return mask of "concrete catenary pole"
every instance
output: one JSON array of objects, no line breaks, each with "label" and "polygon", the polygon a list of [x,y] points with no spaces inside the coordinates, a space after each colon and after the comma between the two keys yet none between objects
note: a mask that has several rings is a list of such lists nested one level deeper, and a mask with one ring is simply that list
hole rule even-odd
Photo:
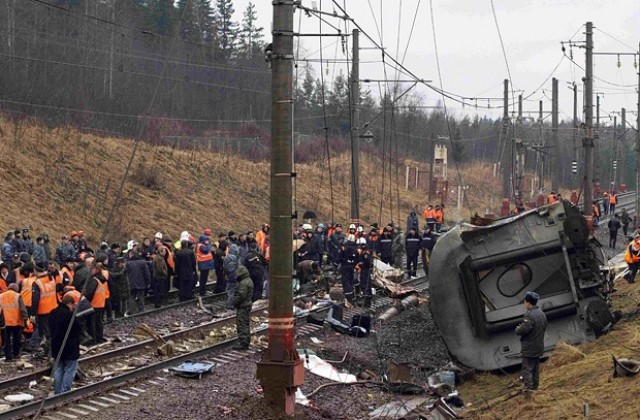
[{"label": "concrete catenary pole", "polygon": [[352,67],[350,96],[351,106],[351,137],[352,157],[351,180],[351,217],[352,223],[359,224],[359,150],[360,98],[359,75],[359,30],[355,28],[352,32],[353,51],[352,52]]},{"label": "concrete catenary pole", "polygon": [[[637,118],[636,122],[637,126],[636,137],[636,161],[635,174],[636,178],[635,187],[636,191],[635,210],[635,217],[640,219],[640,68],[638,74],[638,85],[637,90],[638,94],[637,111]],[[638,50],[639,60],[640,58],[640,44],[639,42]]]},{"label": "concrete catenary pole", "polygon": [[292,273],[292,179],[295,175],[292,171],[292,141],[293,55],[293,32],[294,0],[273,1],[272,88],[272,129],[270,191],[271,196],[270,205],[270,252],[271,256],[269,285],[270,295],[268,310],[269,321],[268,340],[268,347],[257,367],[256,375],[264,390],[265,401],[276,410],[287,415],[294,415],[296,388],[303,383],[304,369],[302,361],[299,357],[294,342],[294,333]]},{"label": "concrete catenary pole", "polygon": [[551,146],[548,150],[550,151],[548,158],[550,167],[551,179],[551,190],[557,192],[559,185],[559,166],[557,160],[557,155],[559,154],[558,133],[559,114],[558,99],[558,79],[554,78],[552,80],[552,137]]},{"label": "concrete catenary pole", "polygon": [[619,154],[618,149],[619,151],[618,140],[618,133],[617,116],[614,116],[613,121],[613,131],[612,135],[613,151],[613,160],[612,164],[613,168],[613,174],[611,184],[611,191],[617,190],[618,184],[618,158]]},{"label": "concrete catenary pole", "polygon": [[[579,161],[579,151],[577,145],[578,132],[577,103],[577,86],[574,82],[573,87],[573,128],[574,126],[573,135],[574,159],[576,162]],[[571,178],[570,187],[573,190],[579,188],[579,184],[574,177],[577,177],[577,174],[572,174]],[[578,184],[578,186],[575,185]]]},{"label": "concrete catenary pole", "polygon": [[509,79],[504,79],[504,109],[503,114],[502,137],[504,144],[504,149],[502,154],[501,165],[503,173],[503,186],[502,195],[505,200],[509,201],[511,195],[510,180],[512,164],[512,160],[511,143],[508,137],[509,113],[508,92],[509,94]]},{"label": "concrete catenary pole", "polygon": [[586,49],[585,86],[585,130],[583,130],[583,142],[585,162],[584,163],[584,204],[583,208],[584,214],[590,227],[592,223],[593,210],[590,204],[593,199],[593,175],[594,155],[593,120],[593,26],[592,22],[587,22],[586,27]]},{"label": "concrete catenary pole", "polygon": [[626,157],[626,109],[622,107],[621,112],[621,129],[619,139],[620,145],[619,143],[618,164],[618,185],[620,186],[624,184],[628,185],[626,178],[626,163],[625,165]]}]

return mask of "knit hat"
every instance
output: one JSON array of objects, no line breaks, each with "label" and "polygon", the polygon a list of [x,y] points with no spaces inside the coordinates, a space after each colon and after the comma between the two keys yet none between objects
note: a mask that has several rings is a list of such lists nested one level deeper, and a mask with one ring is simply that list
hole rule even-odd
[{"label": "knit hat", "polygon": [[524,300],[527,302],[528,302],[533,305],[536,305],[540,297],[538,294],[532,291],[527,291],[529,292],[526,292]]}]

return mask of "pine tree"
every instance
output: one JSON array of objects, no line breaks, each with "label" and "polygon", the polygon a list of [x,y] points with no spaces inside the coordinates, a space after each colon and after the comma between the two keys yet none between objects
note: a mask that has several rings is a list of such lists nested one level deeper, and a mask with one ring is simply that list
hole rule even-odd
[{"label": "pine tree", "polygon": [[214,14],[210,4],[209,0],[181,0],[177,1],[178,15],[180,18],[180,35],[182,39],[195,43],[207,43],[215,40],[215,23]]},{"label": "pine tree", "polygon": [[247,6],[243,14],[243,18],[239,34],[238,47],[241,54],[248,58],[250,58],[256,55],[261,55],[262,46],[264,38],[263,27],[257,27],[257,14],[254,3],[250,1]]},{"label": "pine tree", "polygon": [[165,35],[170,33],[172,28],[173,22],[175,18],[174,12],[175,12],[174,4],[173,0],[150,0],[145,3],[145,6],[148,10],[146,16],[152,31]]},{"label": "pine tree", "polygon": [[223,60],[230,60],[233,56],[236,45],[238,32],[238,23],[232,21],[233,15],[235,11],[233,4],[233,0],[217,0],[216,5],[217,23],[216,27],[218,46]]}]

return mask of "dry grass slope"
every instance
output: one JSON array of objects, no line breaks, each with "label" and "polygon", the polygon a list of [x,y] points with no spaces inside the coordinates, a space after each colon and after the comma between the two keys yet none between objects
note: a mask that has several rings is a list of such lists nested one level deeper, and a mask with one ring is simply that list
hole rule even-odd
[{"label": "dry grass slope", "polygon": [[[13,121],[0,117],[0,152],[5,158],[0,168],[3,209],[0,213],[0,227],[3,231],[17,227],[30,226],[36,234],[46,230],[55,243],[60,234],[82,228],[92,242],[99,240],[134,145],[133,140],[103,137],[78,131],[69,127],[51,128],[30,120]],[[183,230],[199,232],[208,227],[215,230],[240,230],[257,227],[269,219],[268,194],[269,162],[253,162],[228,154],[154,146],[143,142],[139,148],[123,193],[121,203],[115,212],[109,239],[120,240],[152,234],[158,230],[176,235]],[[322,221],[334,220],[345,222],[349,220],[350,177],[348,155],[339,155],[331,158],[334,200],[331,206],[328,169],[325,161],[297,165],[296,205],[300,216],[306,210],[314,210]],[[426,203],[426,194],[395,188],[390,192],[388,168],[381,207],[382,162],[377,158],[366,154],[361,160],[361,219],[366,222],[399,220],[403,226],[408,212],[415,205],[421,211]],[[482,170],[474,167],[468,172],[481,180],[487,179]],[[471,198],[480,211],[486,202]],[[400,185],[404,185],[403,168],[399,168]],[[491,190],[491,183],[484,182],[483,189]]]},{"label": "dry grass slope", "polygon": [[473,403],[466,411],[465,418],[482,419],[584,419],[583,404],[588,402],[591,419],[640,419],[640,405],[634,400],[640,391],[640,376],[613,378],[612,356],[640,359],[640,327],[638,315],[640,296],[640,288],[637,283],[630,285],[623,281],[615,287],[619,290],[614,296],[614,308],[619,309],[627,316],[628,320],[620,322],[612,332],[591,343],[575,346],[561,343],[541,369],[541,387],[529,401],[521,394],[514,396],[509,392],[517,388],[517,374],[501,375],[486,373],[478,374],[475,379],[461,387],[461,393],[466,403]]}]

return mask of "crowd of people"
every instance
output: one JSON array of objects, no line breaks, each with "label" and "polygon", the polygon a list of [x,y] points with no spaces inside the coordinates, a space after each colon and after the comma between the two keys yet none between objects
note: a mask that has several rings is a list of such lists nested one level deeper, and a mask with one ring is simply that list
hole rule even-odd
[{"label": "crowd of people", "polygon": [[[156,309],[165,304],[172,286],[177,289],[180,301],[192,299],[195,293],[205,297],[210,278],[215,278],[213,293],[227,292],[227,309],[237,311],[238,349],[249,348],[249,314],[254,301],[268,298],[268,274],[270,257],[269,224],[264,224],[256,231],[219,233],[215,238],[209,228],[196,237],[184,230],[175,241],[169,235],[159,232],[140,241],[130,240],[126,244],[101,242],[97,248],[90,247],[83,231],[77,230],[61,236],[59,244],[53,248],[48,234],[42,233],[33,240],[28,228],[12,230],[6,233],[2,248],[0,268],[0,325],[6,363],[16,359],[24,351],[49,357],[61,352],[62,360],[54,376],[57,393],[70,389],[70,372],[77,368],[78,346],[99,344],[105,341],[103,326],[105,321],[145,311],[145,298],[150,297]],[[305,284],[326,267],[340,273],[346,302],[353,302],[358,294],[364,295],[365,306],[370,307],[372,294],[371,275],[375,257],[387,264],[400,268],[406,256],[406,275],[416,276],[418,257],[422,254],[423,264],[427,272],[429,256],[443,222],[443,206],[429,207],[424,211],[425,223],[421,229],[416,211],[407,217],[406,235],[398,223],[390,223],[383,227],[373,224],[366,231],[363,225],[350,224],[346,230],[338,223],[312,225],[308,223],[298,225],[293,234],[294,261],[300,283]],[[77,313],[67,347],[62,348],[62,340],[74,309]]]}]

